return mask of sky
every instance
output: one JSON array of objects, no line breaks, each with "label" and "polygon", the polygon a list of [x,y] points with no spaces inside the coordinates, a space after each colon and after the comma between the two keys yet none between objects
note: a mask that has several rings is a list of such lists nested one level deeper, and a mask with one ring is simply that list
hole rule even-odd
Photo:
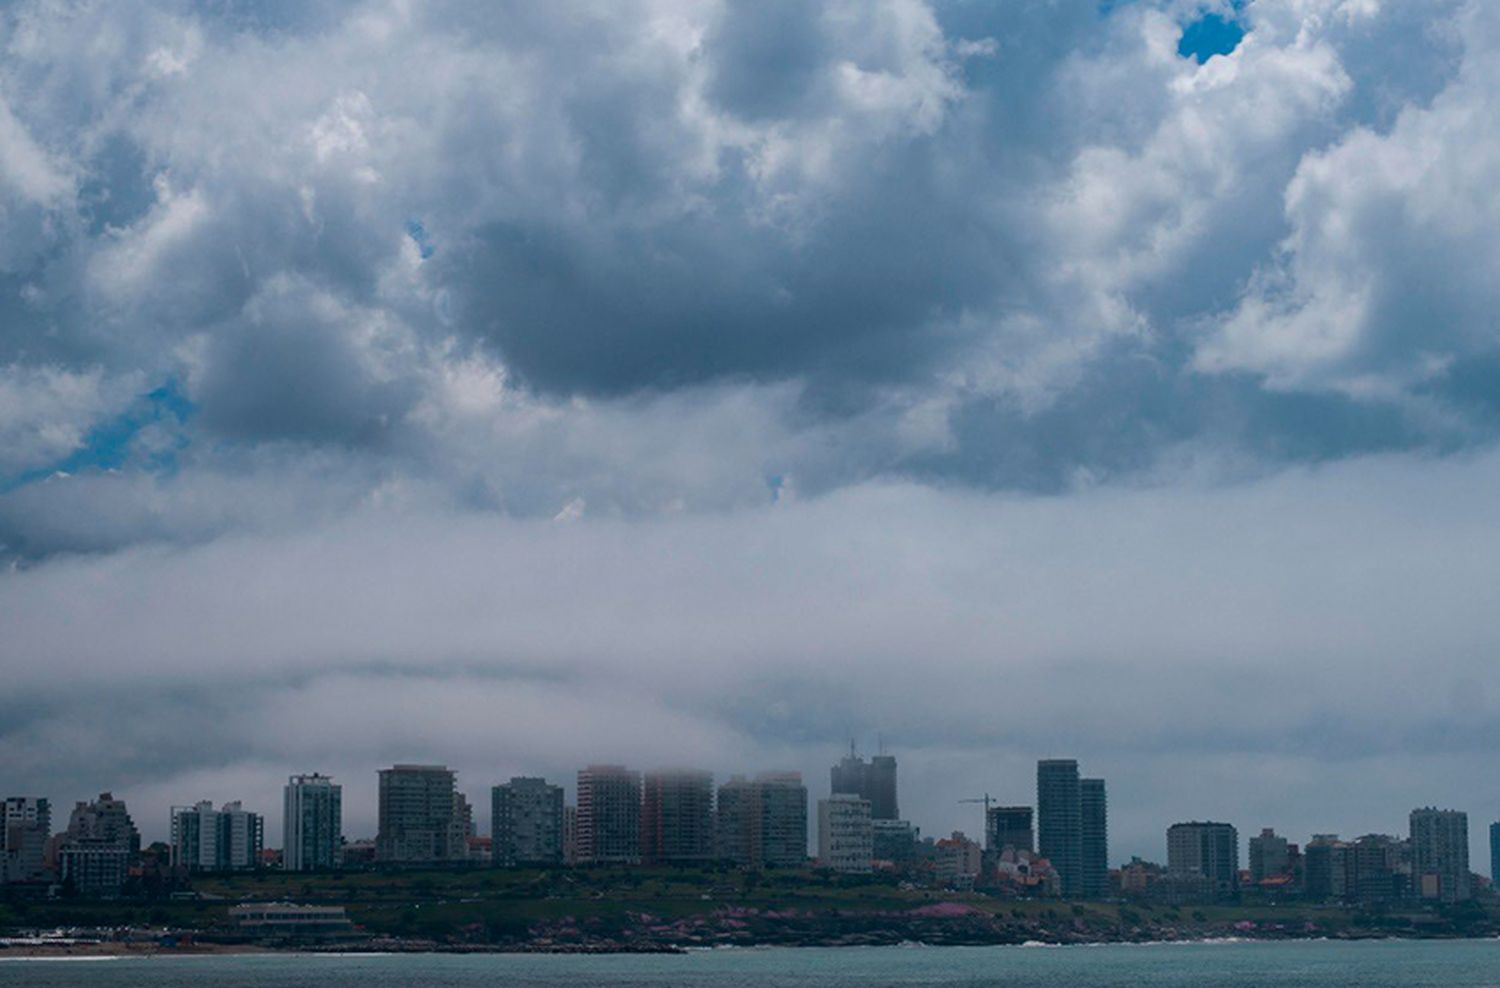
[{"label": "sky", "polygon": [[404,760],[452,765],[486,829],[489,785],[524,772],[568,782],[586,762],[804,772],[816,799],[849,738],[899,757],[902,812],[930,835],[983,830],[972,796],[1030,803],[1038,757],[1074,757],[1109,785],[1112,862],[1164,856],[1169,823],[1208,818],[1289,835],[1403,833],[1413,806],[1467,809],[1476,868],[1488,865],[1484,828],[1500,814],[1491,765],[1500,737],[1495,578],[1500,574],[1500,280],[1500,7],[1482,0],[907,0],[565,3],[255,2],[101,4],[23,1],[0,6],[0,711],[0,790],[71,803],[108,788],[126,799],[148,839],[165,837],[170,804],[241,799],[280,837],[280,788],[289,774],[322,770],[343,782],[348,836],[374,834],[376,768]]}]

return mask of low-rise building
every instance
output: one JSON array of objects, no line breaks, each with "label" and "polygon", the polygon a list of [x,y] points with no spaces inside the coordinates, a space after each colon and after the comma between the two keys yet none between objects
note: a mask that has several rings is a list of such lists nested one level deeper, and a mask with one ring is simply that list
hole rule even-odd
[{"label": "low-rise building", "polygon": [[320,906],[273,902],[240,904],[229,908],[229,919],[238,932],[256,939],[287,940],[319,940],[351,935],[355,929],[343,906]]},{"label": "low-rise building", "polygon": [[955,831],[947,838],[936,840],[935,876],[943,885],[954,888],[972,888],[982,869],[983,849],[980,844],[970,839],[962,831]]},{"label": "low-rise building", "polygon": [[82,898],[114,898],[121,894],[129,874],[132,856],[128,850],[105,842],[92,839],[83,839],[63,846],[58,853],[59,881],[75,895]]}]

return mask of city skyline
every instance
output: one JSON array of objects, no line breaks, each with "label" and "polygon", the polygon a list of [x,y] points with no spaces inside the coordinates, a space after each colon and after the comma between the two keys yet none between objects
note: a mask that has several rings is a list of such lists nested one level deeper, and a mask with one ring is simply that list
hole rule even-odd
[{"label": "city skyline", "polygon": [[[739,773],[722,774],[706,769],[675,768],[644,771],[624,764],[595,763],[572,774],[576,779],[590,772],[607,780],[615,779],[633,786],[634,797],[628,801],[634,815],[632,836],[613,846],[617,849],[603,861],[635,865],[678,864],[717,860],[724,852],[719,830],[718,805],[724,785],[751,779],[756,780],[786,778],[786,773],[774,770],[753,772],[750,776]],[[1290,832],[1293,846],[1317,847],[1321,840],[1334,840],[1343,832],[1353,841],[1353,834],[1416,833],[1418,817],[1464,818],[1460,830],[1464,835],[1463,860],[1468,863],[1462,874],[1466,876],[1471,871],[1488,875],[1494,867],[1493,858],[1486,859],[1487,852],[1492,852],[1500,823],[1481,813],[1470,812],[1461,807],[1457,809],[1418,806],[1405,813],[1408,828],[1359,825],[1344,831],[1325,829],[1307,832],[1299,843],[1296,830],[1280,823],[1254,827],[1233,821],[1218,823],[1197,822],[1200,818],[1183,816],[1170,823],[1161,818],[1159,848],[1121,850],[1117,847],[1113,835],[1107,837],[1102,849],[1105,868],[1114,871],[1136,860],[1152,861],[1164,866],[1175,856],[1172,831],[1187,827],[1226,827],[1237,834],[1232,845],[1238,867],[1234,869],[1236,883],[1241,871],[1254,874],[1257,866],[1256,840],[1272,835],[1284,841]],[[645,837],[653,799],[650,793],[652,779],[673,779],[690,784],[702,779],[707,797],[704,826],[710,835],[697,851],[676,856],[650,853],[653,841]],[[557,792],[559,814],[565,804],[570,813],[576,811],[578,788],[544,776],[519,776],[484,787],[485,798],[477,799],[467,794],[458,772],[448,765],[399,763],[391,767],[381,768],[373,773],[383,781],[391,773],[420,773],[442,775],[443,791],[452,793],[454,812],[459,812],[471,838],[497,836],[493,817],[474,810],[474,806],[489,807],[491,789],[509,788],[518,783],[538,785]],[[958,804],[982,804],[963,812],[980,815],[980,827],[956,826],[950,829],[931,830],[918,826],[918,832],[928,841],[962,833],[986,851],[998,853],[1002,848],[990,846],[988,827],[990,809],[1027,810],[1031,821],[1031,849],[1044,859],[1049,856],[1041,851],[1041,830],[1044,778],[1049,768],[1071,770],[1075,782],[1074,789],[1082,792],[1091,783],[1102,796],[1107,780],[1098,778],[1080,778],[1077,759],[1055,759],[1040,759],[1035,763],[1033,796],[1028,803],[1008,804],[987,794],[985,800],[961,799]],[[809,861],[817,858],[823,834],[819,804],[829,800],[854,799],[853,795],[840,795],[836,785],[841,775],[856,758],[855,746],[852,741],[844,756],[832,767],[833,784],[823,793],[807,789],[805,782],[799,781],[806,800],[804,818]],[[283,790],[287,800],[298,783],[311,783],[334,791],[334,817],[340,820],[338,836],[347,841],[375,840],[376,860],[404,860],[408,858],[381,857],[388,852],[378,850],[381,830],[378,824],[367,833],[349,830],[339,815],[340,797],[345,785],[338,779],[315,771],[293,775]],[[257,854],[261,846],[284,851],[275,835],[283,834],[283,823],[273,815],[261,814],[254,805],[238,798],[221,808],[253,819],[250,839]],[[1081,878],[1062,880],[1060,886],[1063,896],[1081,898],[1100,898],[1109,884],[1102,879],[1090,880],[1080,871]],[[1085,797],[1072,824],[1061,824],[1079,828],[1078,862],[1073,864],[1055,854],[1048,860],[1064,862],[1058,870],[1063,876],[1074,867],[1085,867],[1088,811]],[[442,861],[451,854],[454,860],[464,860],[470,852],[459,849],[463,836],[450,833],[444,837],[446,850],[432,852],[432,857],[423,857],[428,852],[419,852],[413,860]],[[172,806],[165,842],[176,846],[177,813],[192,810],[218,815],[211,800],[202,800],[195,806]],[[225,865],[227,851],[219,851],[210,844],[209,855],[217,854],[216,863],[219,867],[251,867],[252,853],[241,851],[243,863]],[[880,755],[886,762],[892,797],[896,796],[896,767],[900,762],[895,756],[887,755],[882,742]],[[139,822],[140,814],[136,813],[135,832],[143,844],[152,841],[150,827]],[[558,862],[562,861],[562,819],[557,820]],[[585,850],[580,850],[577,864],[601,863],[587,857]],[[37,796],[33,795],[13,797],[30,806]],[[42,796],[42,806],[59,805],[49,797]],[[865,819],[871,819],[872,815],[866,799]],[[544,857],[530,863],[545,863],[551,859]],[[1454,836],[1443,839],[1459,840],[1452,829]],[[1463,897],[1470,891],[1465,883]],[[423,795],[424,806],[431,798]],[[660,847],[659,836],[654,846]],[[1054,818],[1054,832],[1058,825]]]}]

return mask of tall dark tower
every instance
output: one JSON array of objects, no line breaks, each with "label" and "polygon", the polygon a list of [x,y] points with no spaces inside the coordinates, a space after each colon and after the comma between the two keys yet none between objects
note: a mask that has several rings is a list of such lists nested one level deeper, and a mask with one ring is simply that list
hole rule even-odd
[{"label": "tall dark tower", "polygon": [[881,753],[867,761],[859,758],[852,741],[849,754],[832,767],[830,773],[831,793],[854,795],[871,802],[871,819],[876,820],[899,820],[897,792],[897,763],[895,757]]},{"label": "tall dark tower", "polygon": [[1037,772],[1037,822],[1038,852],[1050,861],[1059,876],[1062,896],[1071,897],[1083,895],[1082,809],[1078,761],[1071,759],[1039,760]]},{"label": "tall dark tower", "polygon": [[867,784],[867,764],[858,757],[853,739],[849,746],[849,753],[830,769],[830,792],[835,795],[842,794],[855,795],[865,799]]},{"label": "tall dark tower", "polygon": [[866,770],[866,789],[865,798],[871,802],[871,815],[873,820],[899,820],[897,792],[897,763],[894,756],[881,754],[873,756]]},{"label": "tall dark tower", "polygon": [[1081,779],[1080,785],[1081,833],[1081,893],[1085,898],[1098,900],[1106,897],[1109,891],[1108,862],[1107,796],[1104,779]]}]

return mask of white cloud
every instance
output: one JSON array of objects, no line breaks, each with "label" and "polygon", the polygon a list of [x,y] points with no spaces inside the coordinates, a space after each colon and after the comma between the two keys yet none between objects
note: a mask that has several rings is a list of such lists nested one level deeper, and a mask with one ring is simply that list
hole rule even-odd
[{"label": "white cloud", "polygon": [[102,418],[119,413],[134,398],[143,383],[138,375],[108,376],[99,368],[76,372],[56,367],[33,367],[14,364],[0,368],[0,475],[44,468],[82,448],[90,427]]}]

